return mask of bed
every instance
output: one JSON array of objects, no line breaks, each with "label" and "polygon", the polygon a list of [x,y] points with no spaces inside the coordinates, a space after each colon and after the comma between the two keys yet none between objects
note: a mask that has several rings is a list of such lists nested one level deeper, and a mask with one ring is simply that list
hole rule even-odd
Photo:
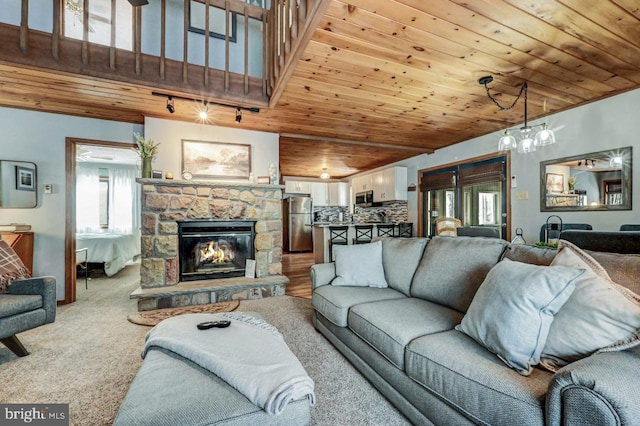
[{"label": "bed", "polygon": [[100,233],[80,233],[76,235],[76,249],[88,248],[87,261],[90,263],[104,263],[104,269],[107,276],[111,277],[126,266],[128,262],[133,261],[140,253],[140,237],[136,235],[132,234]]}]

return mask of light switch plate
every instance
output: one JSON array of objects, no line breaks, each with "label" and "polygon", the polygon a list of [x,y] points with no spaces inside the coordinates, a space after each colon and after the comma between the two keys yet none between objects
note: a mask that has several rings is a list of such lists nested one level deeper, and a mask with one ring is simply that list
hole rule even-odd
[{"label": "light switch plate", "polygon": [[44,193],[47,194],[52,194],[53,190],[53,185],[51,184],[44,184],[43,187]]},{"label": "light switch plate", "polygon": [[520,191],[516,193],[516,198],[519,200],[527,200],[529,199],[529,195],[528,192],[524,191]]}]

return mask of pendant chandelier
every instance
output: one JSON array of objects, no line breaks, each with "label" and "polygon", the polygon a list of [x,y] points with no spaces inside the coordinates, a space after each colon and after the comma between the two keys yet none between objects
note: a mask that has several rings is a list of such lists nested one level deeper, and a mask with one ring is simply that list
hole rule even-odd
[{"label": "pendant chandelier", "polygon": [[[486,76],[479,79],[479,83],[484,86],[488,96],[500,110],[511,110],[522,96],[524,93],[524,125],[519,129],[514,129],[517,131],[518,139],[510,133],[510,129],[506,129],[503,136],[499,139],[498,146],[499,151],[518,149],[517,152],[523,153],[527,153],[535,151],[537,147],[553,144],[555,143],[555,136],[552,130],[547,127],[546,123],[531,126],[528,124],[527,109],[527,93],[528,87],[527,82],[524,82],[516,98],[511,105],[505,107],[500,104],[491,94],[487,85],[493,81],[493,76]],[[534,134],[533,129],[539,127],[541,128]]]}]

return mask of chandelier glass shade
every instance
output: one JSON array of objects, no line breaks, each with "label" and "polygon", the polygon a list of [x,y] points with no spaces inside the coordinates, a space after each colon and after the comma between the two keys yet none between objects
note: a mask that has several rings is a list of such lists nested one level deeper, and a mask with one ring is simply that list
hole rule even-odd
[{"label": "chandelier glass shade", "polygon": [[[485,87],[488,96],[500,110],[511,110],[524,93],[524,125],[515,133],[518,137],[511,134],[510,129],[506,129],[504,133],[498,142],[498,151],[515,150],[520,153],[528,153],[533,152],[539,147],[554,144],[555,140],[554,132],[544,123],[531,126],[528,123],[527,96],[528,86],[526,82],[521,86],[520,91],[516,98],[510,106],[504,107],[492,96],[487,85],[493,81],[493,76],[487,76],[479,79],[479,83]],[[535,133],[532,129],[540,127]]]}]

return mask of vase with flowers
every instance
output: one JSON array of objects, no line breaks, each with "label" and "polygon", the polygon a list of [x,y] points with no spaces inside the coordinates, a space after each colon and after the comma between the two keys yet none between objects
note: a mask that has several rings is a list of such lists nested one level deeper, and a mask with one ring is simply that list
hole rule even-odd
[{"label": "vase with flowers", "polygon": [[152,164],[153,158],[157,155],[160,142],[157,143],[150,139],[147,140],[138,133],[134,133],[136,140],[136,147],[132,150],[137,153],[141,159],[142,166],[141,177],[144,178],[151,178],[152,174]]},{"label": "vase with flowers", "polygon": [[572,176],[568,178],[568,184],[569,192],[572,193],[573,193],[575,189],[576,177]]}]

